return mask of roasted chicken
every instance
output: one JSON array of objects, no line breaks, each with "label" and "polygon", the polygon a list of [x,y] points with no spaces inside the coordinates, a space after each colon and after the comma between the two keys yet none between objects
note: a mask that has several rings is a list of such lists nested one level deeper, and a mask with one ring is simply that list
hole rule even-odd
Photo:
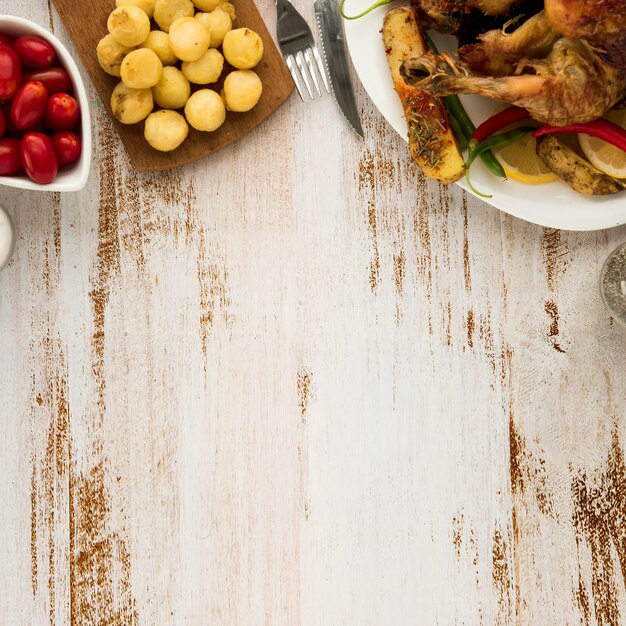
[{"label": "roasted chicken", "polygon": [[[434,96],[464,93],[473,93],[526,108],[535,119],[558,125],[586,121],[600,116],[626,96],[626,0],[545,0],[543,11],[530,17],[511,33],[505,29],[492,30],[478,36],[478,43],[461,46],[457,61],[449,55],[429,52],[420,57],[406,60],[401,70],[406,82]],[[455,4],[456,15],[463,14],[463,8],[486,4],[487,0],[458,0]],[[420,5],[427,15],[431,26],[436,29],[439,25],[432,17],[432,0],[421,0]],[[508,0],[493,0],[488,5],[509,12],[516,5]],[[440,30],[449,30],[461,24],[446,23]]]}]

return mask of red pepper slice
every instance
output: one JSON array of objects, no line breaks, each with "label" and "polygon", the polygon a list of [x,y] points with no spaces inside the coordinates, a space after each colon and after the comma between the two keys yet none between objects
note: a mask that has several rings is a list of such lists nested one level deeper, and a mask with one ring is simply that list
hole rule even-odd
[{"label": "red pepper slice", "polygon": [[516,106],[511,106],[495,114],[486,120],[477,127],[472,134],[471,139],[476,141],[476,143],[480,143],[493,134],[498,131],[513,123],[521,120],[530,119],[530,115],[527,110]]},{"label": "red pepper slice", "polygon": [[581,133],[588,134],[603,140],[626,152],[626,130],[619,125],[599,117],[598,119],[582,123],[577,123],[564,126],[542,125],[533,132],[533,136],[538,137],[549,134],[568,133]]}]

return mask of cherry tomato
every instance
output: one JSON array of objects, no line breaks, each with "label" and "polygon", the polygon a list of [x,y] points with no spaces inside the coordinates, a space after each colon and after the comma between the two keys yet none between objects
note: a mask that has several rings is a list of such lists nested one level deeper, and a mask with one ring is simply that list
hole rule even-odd
[{"label": "cherry tomato", "polygon": [[31,35],[26,35],[18,38],[15,42],[15,50],[23,65],[33,68],[42,68],[50,66],[54,62],[55,56],[55,51],[49,43],[40,37]]},{"label": "cherry tomato", "polygon": [[15,39],[9,36],[0,33],[0,43],[1,45],[5,45],[11,48],[13,48],[15,44]]},{"label": "cherry tomato", "polygon": [[45,125],[52,131],[70,130],[74,128],[78,120],[79,112],[79,106],[76,100],[71,96],[65,93],[56,93],[49,98],[47,105],[44,121]]},{"label": "cherry tomato", "polygon": [[21,162],[28,176],[35,182],[42,184],[50,183],[56,176],[58,171],[58,163],[56,154],[51,139],[43,133],[29,132],[21,139],[20,150]]},{"label": "cherry tomato", "polygon": [[74,133],[70,131],[61,131],[50,136],[57,158],[59,167],[69,164],[75,161],[80,157],[81,151],[81,142],[78,136]]},{"label": "cherry tomato", "polygon": [[4,113],[1,107],[0,109],[0,138],[4,136],[6,129],[6,122]]},{"label": "cherry tomato", "polygon": [[14,97],[18,90],[22,79],[22,68],[18,57],[14,50],[5,45],[0,45],[0,101],[10,100]]},{"label": "cherry tomato", "polygon": [[29,129],[42,119],[46,111],[46,107],[48,99],[47,91],[43,84],[38,81],[27,81],[21,88],[13,100],[11,108],[11,118],[14,125],[18,130],[22,130]]},{"label": "cherry tomato", "polygon": [[20,153],[20,140],[13,138],[6,138],[4,139],[0,139],[0,175],[7,176],[16,174],[22,168]]},{"label": "cherry tomato", "polygon": [[46,88],[49,95],[60,92],[68,92],[72,87],[71,79],[67,71],[60,67],[49,67],[28,72],[24,77],[24,81],[32,80],[36,80],[42,83]]}]

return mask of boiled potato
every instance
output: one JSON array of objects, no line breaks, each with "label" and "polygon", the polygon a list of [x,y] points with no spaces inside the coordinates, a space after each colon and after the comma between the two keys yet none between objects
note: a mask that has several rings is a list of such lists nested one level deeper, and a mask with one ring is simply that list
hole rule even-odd
[{"label": "boiled potato", "polygon": [[226,60],[234,67],[241,70],[250,69],[256,66],[262,58],[263,52],[263,43],[260,36],[255,32],[247,28],[239,28],[227,32],[223,41],[223,54]]},{"label": "boiled potato", "polygon": [[124,83],[120,82],[113,90],[111,98],[111,108],[114,116],[123,124],[134,124],[144,119],[151,113],[154,104],[151,89],[134,89],[127,87]]},{"label": "boiled potato", "polygon": [[157,30],[152,30],[147,39],[143,42],[142,47],[150,49],[159,57],[163,66],[169,66],[177,63],[178,59],[170,47],[169,35],[163,31]]},{"label": "boiled potato", "polygon": [[179,59],[185,62],[190,62],[198,60],[209,48],[210,38],[209,31],[198,21],[191,17],[184,17],[176,20],[171,24],[169,33],[170,41],[170,45],[173,51]]},{"label": "boiled potato", "polygon": [[148,16],[144,11],[137,7],[132,5],[126,5],[114,9],[107,20],[107,27],[109,32],[120,45],[127,47],[134,47],[140,45],[148,37],[150,30],[150,20]]},{"label": "boiled potato", "polygon": [[194,4],[199,11],[208,12],[213,10],[223,2],[223,0],[193,0]]},{"label": "boiled potato", "polygon": [[226,118],[226,110],[221,96],[215,91],[208,89],[201,89],[193,94],[186,103],[184,111],[186,119],[191,126],[197,130],[204,131],[213,131],[220,127],[224,122]]},{"label": "boiled potato", "polygon": [[142,10],[147,14],[149,18],[152,18],[155,4],[156,0],[116,0],[116,7],[127,5],[132,5],[136,6]]},{"label": "boiled potato", "polygon": [[190,95],[191,91],[189,80],[185,76],[182,71],[174,67],[165,67],[162,72],[160,80],[152,89],[154,100],[159,107],[166,109],[178,109],[184,107]]},{"label": "boiled potato", "polygon": [[160,28],[164,31],[169,32],[170,27],[173,22],[182,17],[193,17],[195,11],[194,6],[191,0],[156,0],[154,12],[154,19]]},{"label": "boiled potato", "polygon": [[193,62],[186,62],[182,64],[182,71],[188,80],[196,84],[209,84],[217,81],[223,71],[224,59],[223,55],[216,48],[209,48],[201,58]]},{"label": "boiled potato", "polygon": [[254,71],[250,70],[235,70],[226,76],[223,87],[223,94],[227,109],[236,112],[246,112],[253,108],[258,102],[262,93],[262,84],[260,79]]},{"label": "boiled potato", "polygon": [[189,131],[189,127],[183,116],[175,111],[163,109],[150,114],[146,120],[144,130],[144,137],[151,146],[157,150],[166,152],[176,149],[184,140],[187,136]]},{"label": "boiled potato", "polygon": [[98,60],[100,65],[105,72],[113,76],[119,77],[121,64],[125,56],[134,49],[123,46],[116,41],[110,33],[99,41],[96,51]]},{"label": "boiled potato", "polygon": [[123,82],[126,86],[136,89],[143,89],[152,87],[158,83],[163,69],[162,63],[156,53],[147,48],[140,48],[129,53],[122,62],[120,75]]},{"label": "boiled potato", "polygon": [[194,18],[201,23],[209,32],[210,36],[210,47],[215,48],[221,46],[225,36],[232,28],[232,23],[233,19],[228,11],[224,7],[225,3],[210,13],[197,13]]}]

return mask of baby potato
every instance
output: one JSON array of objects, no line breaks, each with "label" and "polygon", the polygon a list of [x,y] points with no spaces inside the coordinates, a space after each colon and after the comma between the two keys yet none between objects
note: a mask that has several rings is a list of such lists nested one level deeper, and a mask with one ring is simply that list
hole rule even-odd
[{"label": "baby potato", "polygon": [[150,146],[160,151],[166,152],[176,149],[184,140],[187,136],[189,131],[189,127],[183,116],[175,111],[163,109],[150,114],[146,120],[144,130],[144,136]]},{"label": "baby potato", "polygon": [[156,0],[153,18],[163,31],[169,32],[170,27],[173,22],[182,17],[193,17],[195,10],[194,6],[191,0]]},{"label": "baby potato", "polygon": [[152,87],[158,83],[162,72],[163,67],[159,58],[154,51],[147,48],[140,48],[129,53],[122,62],[120,74],[123,83],[127,86],[136,89],[144,89]]},{"label": "baby potato", "polygon": [[224,9],[224,2],[220,7],[208,13],[197,13],[194,18],[201,23],[209,32],[210,36],[210,47],[215,48],[221,46],[225,36],[232,28],[232,18],[229,12]]},{"label": "baby potato", "polygon": [[226,111],[224,103],[220,95],[215,91],[208,89],[201,89],[196,92],[188,99],[184,110],[186,119],[191,126],[197,130],[202,131],[213,131],[220,127],[224,122],[226,118]]},{"label": "baby potato", "polygon": [[125,5],[117,8],[112,11],[107,21],[107,27],[109,32],[120,45],[127,47],[134,47],[140,45],[147,38],[150,31],[150,20],[148,16],[144,11],[137,7],[132,5]]},{"label": "baby potato", "polygon": [[231,72],[226,76],[223,87],[223,96],[225,100],[226,108],[231,111],[240,112],[246,112],[253,108],[258,102],[262,93],[262,82],[256,73],[251,70],[236,70]]},{"label": "baby potato", "polygon": [[255,32],[247,28],[239,28],[227,32],[223,41],[223,54],[226,60],[234,67],[241,70],[251,69],[257,65],[261,59],[263,54],[263,43],[261,37]]},{"label": "baby potato", "polygon": [[150,49],[159,57],[163,66],[169,66],[177,63],[178,59],[171,49],[168,33],[158,30],[152,30],[147,39],[143,42],[142,47]]},{"label": "baby potato", "polygon": [[123,46],[116,41],[110,33],[99,41],[96,50],[99,63],[102,68],[106,73],[116,77],[120,77],[120,70],[121,64],[125,56],[134,49]]},{"label": "baby potato", "polygon": [[152,89],[153,96],[156,103],[159,107],[166,109],[178,109],[183,107],[189,98],[191,91],[189,80],[185,76],[182,71],[174,67],[165,67],[162,72],[160,80]]},{"label": "baby potato", "polygon": [[152,93],[150,89],[134,89],[127,87],[124,83],[120,82],[113,90],[111,98],[111,108],[114,116],[123,124],[134,124],[146,118],[151,112],[154,106]]},{"label": "baby potato", "polygon": [[154,10],[154,7],[156,0],[116,0],[116,7],[127,5],[132,5],[136,6],[142,10],[147,14],[149,18],[152,18]]},{"label": "baby potato", "polygon": [[213,10],[223,2],[223,0],[193,0],[194,4],[199,11],[208,12]]},{"label": "baby potato", "polygon": [[171,24],[169,34],[170,42],[170,46],[177,57],[184,62],[192,62],[197,60],[209,49],[210,37],[209,31],[198,21],[191,17],[184,17],[176,20]]},{"label": "baby potato", "polygon": [[198,61],[182,63],[182,71],[188,80],[196,84],[209,84],[217,81],[223,71],[224,59],[223,55],[216,48],[209,48]]}]

